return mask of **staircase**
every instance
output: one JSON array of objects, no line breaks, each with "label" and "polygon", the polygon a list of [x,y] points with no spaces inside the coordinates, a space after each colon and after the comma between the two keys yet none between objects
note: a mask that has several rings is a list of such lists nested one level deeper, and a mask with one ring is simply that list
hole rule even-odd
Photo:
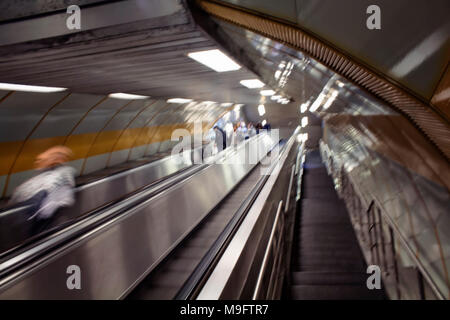
[{"label": "staircase", "polygon": [[307,153],[302,184],[302,195],[297,212],[291,271],[290,298],[296,300],[354,300],[383,299],[384,296],[382,290],[369,290],[366,285],[367,278],[371,275],[366,274],[366,266],[344,203],[337,196],[332,180],[322,162],[318,150]]}]

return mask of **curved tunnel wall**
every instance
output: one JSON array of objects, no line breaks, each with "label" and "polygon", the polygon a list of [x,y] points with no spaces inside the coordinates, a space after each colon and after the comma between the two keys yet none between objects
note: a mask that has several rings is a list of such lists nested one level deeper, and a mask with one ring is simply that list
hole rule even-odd
[{"label": "curved tunnel wall", "polygon": [[11,195],[15,187],[34,174],[34,159],[38,154],[55,145],[65,145],[73,150],[74,158],[69,164],[77,169],[77,175],[83,175],[128,161],[134,160],[144,156],[167,151],[176,143],[171,141],[172,132],[178,128],[187,129],[192,135],[194,130],[194,122],[201,121],[201,131],[207,130],[228,110],[216,104],[207,103],[169,104],[164,100],[147,99],[141,100],[123,100],[110,98],[106,96],[63,92],[57,93],[37,93],[0,91],[0,198]]}]

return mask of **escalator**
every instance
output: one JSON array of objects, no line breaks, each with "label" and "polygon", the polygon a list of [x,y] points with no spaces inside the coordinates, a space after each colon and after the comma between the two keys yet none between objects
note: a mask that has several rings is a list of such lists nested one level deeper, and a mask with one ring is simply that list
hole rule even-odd
[{"label": "escalator", "polygon": [[[143,299],[149,298],[146,288],[156,283],[165,283],[154,298],[188,298],[199,283],[198,279],[206,275],[216,258],[234,233],[267,178],[261,174],[258,164],[239,163],[243,155],[256,154],[260,162],[276,144],[262,134],[235,148],[231,148],[216,156],[218,162],[227,161],[222,164],[204,164],[191,166],[141,189],[123,200],[95,211],[87,217],[68,226],[31,244],[19,246],[0,255],[0,298],[5,299],[23,297],[24,292],[38,299],[122,299],[128,296]],[[66,287],[65,270],[68,265],[78,265],[84,272],[84,277],[90,281],[84,283],[85,291],[68,291]],[[45,291],[34,291],[37,282],[46,283],[49,277],[57,276],[52,287]],[[182,274],[178,272],[180,266],[184,269]]]},{"label": "escalator", "polygon": [[322,162],[319,151],[310,151],[306,156],[302,184],[302,194],[298,205],[291,263],[291,276],[288,297],[295,300],[338,300],[346,299],[355,300],[359,299],[368,300],[385,298],[382,290],[369,290],[365,284],[369,276],[366,272],[367,266],[365,262],[351,223],[344,203],[338,197],[331,178]]},{"label": "escalator", "polygon": [[237,218],[246,201],[257,187],[258,183],[263,179],[259,166],[256,166],[233,190],[191,233],[168,257],[135,288],[127,298],[132,300],[159,299],[157,300],[177,299],[182,298],[180,292],[185,284],[202,262],[209,251],[214,248],[216,242],[224,232],[226,228]]}]

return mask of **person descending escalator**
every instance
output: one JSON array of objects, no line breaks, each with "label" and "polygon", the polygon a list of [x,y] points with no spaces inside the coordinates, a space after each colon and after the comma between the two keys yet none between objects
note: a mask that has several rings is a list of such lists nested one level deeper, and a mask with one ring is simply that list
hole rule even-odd
[{"label": "person descending escalator", "polygon": [[31,222],[31,231],[32,235],[38,234],[46,229],[53,221],[58,209],[65,207],[72,206],[75,201],[74,191],[75,181],[74,177],[75,169],[64,164],[72,157],[72,152],[69,148],[62,146],[55,146],[38,155],[35,162],[35,166],[39,170],[39,174],[19,185],[14,191],[9,204],[18,205],[28,205],[27,214],[27,220]]},{"label": "person descending escalator", "polygon": [[227,139],[225,131],[218,126],[217,125],[212,129],[214,129],[215,137],[215,141],[218,152],[220,152],[226,149],[226,139]]},{"label": "person descending escalator", "polygon": [[240,122],[238,125],[237,130],[236,128],[237,144],[238,144],[249,138],[248,131],[247,126],[246,128],[245,122]]},{"label": "person descending escalator", "polygon": [[254,123],[249,123],[248,126],[248,134],[250,138],[255,136],[257,133],[255,128],[253,124]]}]

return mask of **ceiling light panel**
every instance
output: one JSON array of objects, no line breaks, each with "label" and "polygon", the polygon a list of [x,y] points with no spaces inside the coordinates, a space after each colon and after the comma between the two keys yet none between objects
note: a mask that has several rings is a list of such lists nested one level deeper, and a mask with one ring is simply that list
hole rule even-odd
[{"label": "ceiling light panel", "polygon": [[55,87],[40,86],[24,85],[18,84],[0,83],[0,90],[16,91],[31,92],[45,93],[58,92],[62,91],[67,90],[67,88]]},{"label": "ceiling light panel", "polygon": [[192,102],[193,100],[193,99],[177,98],[172,98],[167,100],[168,103],[178,103],[182,104]]},{"label": "ceiling light panel", "polygon": [[138,95],[122,93],[113,93],[108,95],[111,98],[117,99],[134,100],[146,99],[150,97],[148,96]]},{"label": "ceiling light panel", "polygon": [[225,72],[238,70],[242,67],[236,63],[221,51],[217,49],[208,50],[196,52],[188,53],[188,56],[192,59],[218,72]]},{"label": "ceiling light panel", "polygon": [[258,108],[259,115],[262,116],[266,113],[265,108],[265,106],[263,105],[259,105]]},{"label": "ceiling light panel", "polygon": [[264,83],[257,79],[250,79],[248,80],[244,80],[240,81],[240,84],[250,89],[255,89],[264,87],[265,85]]},{"label": "ceiling light panel", "polygon": [[273,96],[275,93],[275,91],[271,90],[264,90],[260,91],[260,94],[263,96]]}]

